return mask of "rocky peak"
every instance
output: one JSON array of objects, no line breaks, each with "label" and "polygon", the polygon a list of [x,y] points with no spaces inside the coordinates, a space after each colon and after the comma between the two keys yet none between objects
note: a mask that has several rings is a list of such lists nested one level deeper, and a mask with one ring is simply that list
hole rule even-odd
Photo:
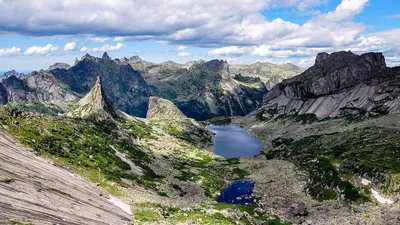
[{"label": "rocky peak", "polygon": [[80,61],[76,58],[75,57],[74,66],[78,64],[79,62]]},{"label": "rocky peak", "polygon": [[149,99],[149,103],[148,110],[146,118],[150,119],[156,117],[162,117],[169,118],[173,117],[174,118],[178,117],[182,117],[186,118],[182,112],[174,105],[174,103],[169,100],[153,96],[152,95]]},{"label": "rocky peak", "polygon": [[5,79],[10,78],[8,77],[14,76],[20,79],[25,75],[23,73],[19,73],[14,70],[12,70],[7,72],[6,71],[3,75],[3,76],[0,77],[0,82],[1,82]]},{"label": "rocky peak", "polygon": [[212,60],[206,63],[206,65],[207,69],[213,71],[217,72],[219,71],[228,69],[229,71],[228,67],[228,63],[226,61],[222,60],[219,60],[215,59],[217,60]]},{"label": "rocky peak", "polygon": [[81,61],[86,60],[84,59],[89,59],[96,60],[97,58],[88,54],[87,52],[81,59]]},{"label": "rocky peak", "polygon": [[143,58],[142,60],[139,56],[134,55],[136,56],[132,56],[129,60],[130,63],[138,63],[143,62]]},{"label": "rocky peak", "polygon": [[104,52],[102,58],[103,59],[108,60],[112,59],[108,56],[107,52]]},{"label": "rocky peak", "polygon": [[65,63],[56,63],[52,65],[48,68],[48,70],[61,69],[69,69],[71,66],[69,64]]},{"label": "rocky peak", "polygon": [[97,80],[94,86],[88,94],[79,101],[77,105],[70,110],[66,115],[71,117],[86,118],[93,118],[99,121],[109,119],[119,121],[123,119],[128,119],[128,115],[125,114],[114,107],[109,100],[104,91],[102,85],[101,77],[97,77]]},{"label": "rocky peak", "polygon": [[324,64],[324,63],[329,56],[329,54],[325,52],[321,52],[323,53],[318,53],[315,60],[315,65],[318,66],[323,66]]}]

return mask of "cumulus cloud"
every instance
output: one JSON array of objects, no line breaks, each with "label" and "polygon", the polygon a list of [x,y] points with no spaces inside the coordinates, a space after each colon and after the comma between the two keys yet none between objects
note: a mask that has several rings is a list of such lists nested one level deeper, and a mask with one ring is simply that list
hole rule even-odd
[{"label": "cumulus cloud", "polygon": [[182,45],[180,45],[177,49],[178,51],[182,51],[188,48],[188,46]]},{"label": "cumulus cloud", "polygon": [[20,54],[21,50],[21,48],[18,48],[14,46],[12,48],[0,49],[0,57],[3,56],[12,56]]},{"label": "cumulus cloud", "polygon": [[77,46],[76,42],[70,42],[66,44],[64,48],[65,53],[66,52],[70,52],[75,50]]},{"label": "cumulus cloud", "polygon": [[187,57],[191,55],[190,53],[186,52],[179,52],[178,55],[178,57]]},{"label": "cumulus cloud", "polygon": [[54,46],[51,44],[47,44],[47,45],[43,47],[37,46],[33,46],[28,48],[24,53],[24,55],[34,55],[36,54],[41,55],[45,55],[59,50],[59,48],[58,46]]},{"label": "cumulus cloud", "polygon": [[342,0],[342,2],[337,6],[335,10],[328,13],[320,16],[319,19],[329,20],[330,21],[339,21],[352,19],[354,16],[362,12],[362,11],[369,1],[370,0]]},{"label": "cumulus cloud", "polygon": [[121,49],[126,47],[127,46],[121,43],[117,43],[115,46],[111,45],[104,45],[100,47],[90,48],[85,46],[81,48],[80,52],[87,52],[85,53],[92,52],[98,52],[113,51],[117,51]]}]

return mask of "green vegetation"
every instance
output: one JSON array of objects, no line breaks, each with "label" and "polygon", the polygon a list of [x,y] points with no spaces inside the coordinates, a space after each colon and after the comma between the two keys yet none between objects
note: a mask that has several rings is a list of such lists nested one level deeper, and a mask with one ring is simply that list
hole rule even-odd
[{"label": "green vegetation", "polygon": [[[159,178],[154,173],[147,165],[152,159],[151,153],[142,149],[130,140],[119,136],[117,124],[111,121],[98,122],[87,120],[66,118],[62,117],[40,116],[8,115],[3,108],[1,111],[0,124],[8,128],[8,132],[15,136],[19,141],[25,145],[29,146],[38,152],[44,155],[55,159],[74,169],[78,172],[87,177],[93,182],[99,183],[107,189],[113,192],[118,192],[113,187],[107,184],[108,181],[119,183],[121,178],[134,180],[143,185],[154,188],[156,180]],[[115,155],[115,149],[127,154],[134,163],[144,169],[145,175],[140,178],[126,171],[130,169],[130,166]],[[132,136],[141,137],[145,136],[150,128],[139,122],[132,121],[122,126],[131,129]],[[139,128],[137,134],[131,127]]]},{"label": "green vegetation", "polygon": [[[190,220],[195,222],[197,224],[212,224],[227,225],[234,224],[237,222],[248,225],[253,224],[251,221],[255,219],[263,221],[267,225],[286,225],[288,224],[283,222],[277,217],[271,217],[264,213],[256,212],[255,210],[258,206],[254,204],[250,205],[232,205],[219,203],[215,204],[209,204],[203,203],[201,207],[189,209],[183,209],[168,207],[159,204],[149,203],[144,203],[135,205],[135,210],[134,217],[138,224],[142,224],[148,222],[154,222],[160,224],[166,223],[173,224],[183,223]],[[234,215],[230,216],[226,214],[229,210],[247,214],[247,216],[243,216],[236,218]]]},{"label": "green vegetation", "polygon": [[15,179],[10,178],[6,178],[1,180],[0,181],[0,182],[8,184],[15,182]]},{"label": "green vegetation", "polygon": [[231,124],[231,118],[229,117],[225,117],[221,116],[223,117],[215,117],[210,119],[206,121],[205,122],[206,125],[227,125]]},{"label": "green vegetation", "polygon": [[5,106],[10,109],[14,109],[22,111],[33,112],[37,112],[42,114],[53,115],[58,115],[59,113],[63,113],[63,110],[59,107],[55,105],[45,105],[41,103],[30,104],[20,103],[10,103]]},{"label": "green vegetation", "polygon": [[32,223],[28,223],[20,221],[21,220],[14,219],[10,219],[0,218],[0,223],[3,224],[3,223],[7,225],[33,225]]},{"label": "green vegetation", "polygon": [[345,199],[353,201],[362,200],[368,200],[368,193],[364,190],[357,189],[354,184],[353,180],[360,176],[379,181],[386,185],[386,191],[391,191],[389,184],[390,178],[397,178],[400,172],[400,144],[399,140],[400,135],[398,131],[381,128],[365,128],[346,132],[323,135],[310,136],[297,141],[280,137],[272,141],[273,146],[278,149],[266,153],[267,158],[282,158],[292,160],[309,173],[309,182],[307,186],[308,192],[314,197],[321,200],[330,199],[336,199],[343,195]]}]

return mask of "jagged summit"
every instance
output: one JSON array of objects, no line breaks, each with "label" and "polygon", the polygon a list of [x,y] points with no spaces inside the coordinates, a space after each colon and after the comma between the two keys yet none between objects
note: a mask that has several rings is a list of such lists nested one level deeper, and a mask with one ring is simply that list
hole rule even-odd
[{"label": "jagged summit", "polygon": [[101,121],[107,119],[115,120],[119,121],[125,119],[131,119],[128,115],[115,108],[109,100],[104,91],[102,86],[102,82],[100,77],[98,75],[96,83],[89,93],[78,102],[77,106],[65,114],[70,117],[87,118],[92,117],[97,120]]},{"label": "jagged summit", "polygon": [[108,52],[104,52],[102,58],[103,59],[111,59],[107,53]]}]

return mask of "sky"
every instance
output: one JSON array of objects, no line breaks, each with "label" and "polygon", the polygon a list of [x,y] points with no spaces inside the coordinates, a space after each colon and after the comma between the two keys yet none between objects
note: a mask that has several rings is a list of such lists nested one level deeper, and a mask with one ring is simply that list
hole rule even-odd
[{"label": "sky", "polygon": [[193,60],[225,59],[232,64],[248,64],[256,62],[291,63],[304,67],[311,66],[314,62],[316,54],[320,52],[351,51],[360,54],[367,52],[384,52],[388,66],[400,66],[400,1],[396,0],[118,0],[0,0],[0,71],[15,69],[19,71],[26,71],[44,69],[57,62],[73,63],[76,58],[80,59],[86,53],[100,57],[106,50],[111,58],[131,57],[136,54],[147,61],[160,62],[171,60],[182,63]]}]

